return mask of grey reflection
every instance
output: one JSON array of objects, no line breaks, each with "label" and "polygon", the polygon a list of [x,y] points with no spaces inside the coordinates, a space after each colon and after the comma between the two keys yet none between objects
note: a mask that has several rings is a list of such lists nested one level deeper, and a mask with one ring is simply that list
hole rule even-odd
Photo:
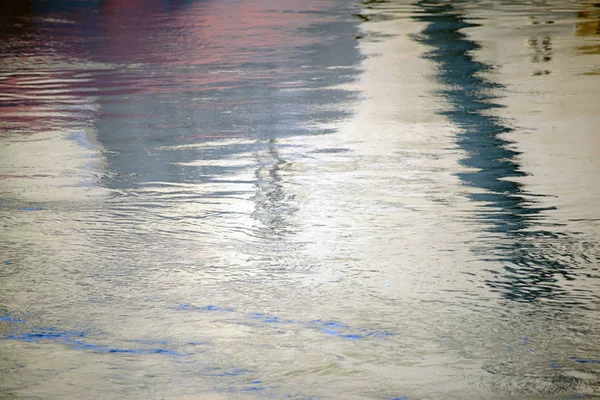
[{"label": "grey reflection", "polygon": [[[528,46],[532,53],[531,60],[533,64],[548,64],[552,59],[553,54],[551,37],[547,35],[534,35],[528,38]],[[551,73],[551,69],[547,68],[539,68],[534,71],[532,75],[536,76],[547,75]],[[539,18],[535,17],[531,17],[533,25],[539,25],[540,23]],[[546,24],[552,21],[547,19]]]},{"label": "grey reflection", "polygon": [[[516,160],[517,152],[510,149],[510,143],[501,135],[512,130],[503,120],[489,115],[486,111],[500,106],[494,100],[504,87],[484,77],[483,73],[490,70],[489,66],[474,59],[473,54],[480,46],[464,34],[462,29],[479,26],[467,20],[455,3],[439,1],[424,0],[415,4],[422,10],[414,19],[428,24],[416,40],[433,48],[425,55],[439,66],[437,78],[445,87],[438,92],[448,100],[449,109],[441,112],[461,129],[457,142],[469,155],[461,162],[477,171],[460,174],[460,178],[468,185],[484,189],[483,193],[471,195],[473,200],[481,203],[483,210],[479,216],[491,223],[490,232],[501,239],[483,245],[477,250],[484,258],[506,262],[505,271],[487,271],[494,277],[485,281],[490,287],[501,292],[508,299],[523,302],[535,302],[542,299],[552,300],[555,305],[561,306],[584,305],[562,288],[559,279],[575,280],[577,266],[591,262],[586,259],[585,246],[569,235],[539,228],[545,223],[541,214],[544,209],[537,207],[533,201],[525,199],[540,195],[525,192],[520,184],[511,179],[523,175]],[[530,43],[542,62],[551,58],[551,38],[534,38]]]},{"label": "grey reflection", "polygon": [[551,38],[548,36],[539,37],[541,36],[531,36],[528,42],[529,46],[533,53],[531,59],[533,63],[546,63],[552,60],[552,45]]},{"label": "grey reflection", "polygon": [[281,170],[288,164],[281,156],[276,146],[276,139],[272,139],[267,142],[268,146],[266,150],[261,156],[257,154],[258,162],[258,167],[255,173],[256,180],[255,187],[256,191],[252,198],[255,206],[252,216],[256,220],[260,221],[261,225],[258,230],[262,237],[274,239],[282,238],[291,232],[292,224],[291,219],[298,209],[292,204],[293,200],[293,196],[285,192],[281,174]]}]

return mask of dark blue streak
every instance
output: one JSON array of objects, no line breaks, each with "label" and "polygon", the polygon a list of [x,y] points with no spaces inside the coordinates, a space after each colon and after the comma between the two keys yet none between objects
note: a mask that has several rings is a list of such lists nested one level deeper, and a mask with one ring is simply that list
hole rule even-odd
[{"label": "dark blue streak", "polygon": [[568,357],[572,360],[578,363],[583,364],[599,364],[600,366],[600,359],[585,359],[572,356],[573,357]]},{"label": "dark blue streak", "polygon": [[185,355],[166,348],[157,347],[155,348],[125,348],[113,347],[105,345],[99,345],[83,340],[88,334],[82,331],[66,331],[49,328],[34,328],[29,331],[22,332],[6,335],[2,338],[8,340],[13,340],[38,343],[51,342],[70,346],[75,349],[93,351],[99,353],[114,353],[137,354],[161,354],[177,356]]},{"label": "dark blue streak", "polygon": [[25,321],[21,319],[9,317],[10,316],[0,315],[0,321],[8,322],[11,323],[16,324],[20,324],[25,323]]},{"label": "dark blue streak", "polygon": [[[271,324],[292,324],[310,329],[319,331],[326,334],[343,338],[356,340],[363,339],[370,337],[383,338],[392,336],[396,333],[386,331],[353,327],[347,325],[339,322],[333,321],[314,320],[306,322],[255,312],[243,315],[246,317],[266,323]],[[181,304],[177,307],[181,310],[190,311],[216,311],[232,313],[236,310],[232,308],[225,308],[213,305],[207,306],[195,306],[188,304]]]}]

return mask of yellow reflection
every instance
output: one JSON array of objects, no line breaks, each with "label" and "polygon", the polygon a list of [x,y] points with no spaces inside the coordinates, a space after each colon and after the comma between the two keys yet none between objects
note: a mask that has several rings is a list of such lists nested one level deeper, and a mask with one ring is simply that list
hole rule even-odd
[{"label": "yellow reflection", "polygon": [[[580,53],[585,55],[600,54],[600,3],[592,3],[590,4],[583,4],[583,9],[577,13],[576,32],[575,30],[577,36],[588,38],[589,39],[577,48]],[[588,72],[586,74],[594,75],[598,73],[598,69],[594,71]]]},{"label": "yellow reflection", "polygon": [[581,36],[587,36],[596,35],[600,34],[600,2],[596,2],[582,5],[583,9],[577,13],[576,35]]}]

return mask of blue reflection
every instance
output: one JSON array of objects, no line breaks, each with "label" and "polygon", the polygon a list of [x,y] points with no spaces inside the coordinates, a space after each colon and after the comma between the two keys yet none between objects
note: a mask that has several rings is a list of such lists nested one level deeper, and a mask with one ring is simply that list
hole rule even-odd
[{"label": "blue reflection", "polygon": [[274,316],[270,316],[260,313],[255,313],[251,315],[251,318],[261,320],[266,323],[270,323],[289,324],[293,323],[296,321],[289,319],[282,319],[278,317]]},{"label": "blue reflection", "polygon": [[29,332],[24,332],[16,334],[8,335],[7,334],[6,339],[26,341],[29,342],[37,342],[43,340],[48,340],[69,342],[73,342],[77,338],[82,338],[86,336],[86,332],[76,331],[61,331],[54,328],[34,328]]},{"label": "blue reflection", "polygon": [[[334,321],[319,320],[305,321],[283,318],[258,312],[252,313],[239,313],[241,317],[259,321],[268,324],[293,324],[298,327],[305,328],[321,332],[330,335],[348,339],[356,339],[354,340],[369,338],[384,338],[396,335],[395,333],[387,331],[354,327],[340,322]],[[198,311],[223,312],[232,313],[237,311],[232,308],[226,308],[212,305],[210,306],[195,306],[188,304],[180,304],[176,308],[186,311]]]},{"label": "blue reflection", "polygon": [[189,304],[182,304],[178,305],[179,309],[187,311],[211,311],[230,312],[234,311],[233,309],[229,308],[222,308],[218,306],[210,305],[200,307],[191,305]]},{"label": "blue reflection", "polygon": [[45,206],[42,204],[37,204],[35,205],[27,206],[19,208],[19,210],[26,211],[40,211],[45,209]]},{"label": "blue reflection", "polygon": [[216,369],[209,369],[209,371],[200,374],[200,375],[212,377],[235,377],[243,375],[249,373],[254,372],[252,371],[247,369],[243,369],[235,368],[233,369],[228,370]]},{"label": "blue reflection", "polygon": [[578,363],[583,364],[600,364],[600,359],[590,359],[574,357],[568,357],[572,360]]},{"label": "blue reflection", "polygon": [[[67,345],[74,349],[83,350],[87,350],[99,353],[151,354],[159,354],[177,356],[185,356],[183,354],[165,347],[129,348],[116,347],[92,343],[88,340],[89,332],[77,330],[63,330],[52,327],[34,327],[29,330],[21,329],[21,325],[26,323],[25,320],[11,317],[6,315],[0,315],[0,321],[16,324],[10,333],[0,336],[0,339],[21,341],[25,342],[42,343],[48,342],[58,344]],[[134,340],[134,342],[158,345],[168,343],[165,341],[154,341]]]},{"label": "blue reflection", "polygon": [[20,323],[25,323],[25,321],[21,319],[8,316],[4,315],[0,315],[0,321],[7,322],[15,324]]}]

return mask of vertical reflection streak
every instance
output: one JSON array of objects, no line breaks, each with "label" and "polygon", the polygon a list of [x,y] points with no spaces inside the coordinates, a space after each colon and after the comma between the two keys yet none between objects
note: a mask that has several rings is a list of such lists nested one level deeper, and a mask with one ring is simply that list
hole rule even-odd
[{"label": "vertical reflection streak", "polygon": [[268,146],[262,157],[257,154],[258,160],[258,167],[255,173],[256,181],[255,185],[256,191],[252,199],[256,208],[252,214],[253,218],[261,223],[259,230],[264,237],[275,239],[282,239],[290,230],[290,219],[296,211],[295,207],[288,202],[292,199],[284,191],[281,174],[281,170],[287,162],[281,157],[277,148],[275,139],[271,139],[266,142]]},{"label": "vertical reflection streak", "polygon": [[474,250],[486,260],[497,260],[505,263],[505,271],[501,274],[494,271],[494,278],[486,280],[486,284],[495,291],[500,291],[506,298],[521,302],[534,302],[551,299],[558,306],[586,306],[578,300],[570,298],[570,294],[558,281],[575,279],[577,266],[586,265],[585,244],[579,243],[570,234],[551,232],[551,223],[544,221],[542,213],[549,209],[535,206],[528,198],[541,195],[526,192],[514,179],[524,175],[515,159],[519,153],[510,148],[511,143],[502,136],[514,130],[505,121],[489,114],[492,110],[501,106],[494,102],[499,91],[501,96],[504,87],[487,79],[484,74],[490,72],[492,67],[475,59],[473,54],[481,47],[461,30],[480,26],[467,20],[463,12],[452,2],[424,0],[415,4],[422,10],[413,19],[428,24],[415,40],[433,49],[424,56],[438,65],[437,80],[445,87],[437,92],[448,101],[448,109],[441,112],[461,130],[456,141],[469,155],[461,162],[474,171],[457,174],[465,184],[474,188],[477,192],[470,195],[472,200],[482,205],[477,217],[490,224],[487,236]]}]

